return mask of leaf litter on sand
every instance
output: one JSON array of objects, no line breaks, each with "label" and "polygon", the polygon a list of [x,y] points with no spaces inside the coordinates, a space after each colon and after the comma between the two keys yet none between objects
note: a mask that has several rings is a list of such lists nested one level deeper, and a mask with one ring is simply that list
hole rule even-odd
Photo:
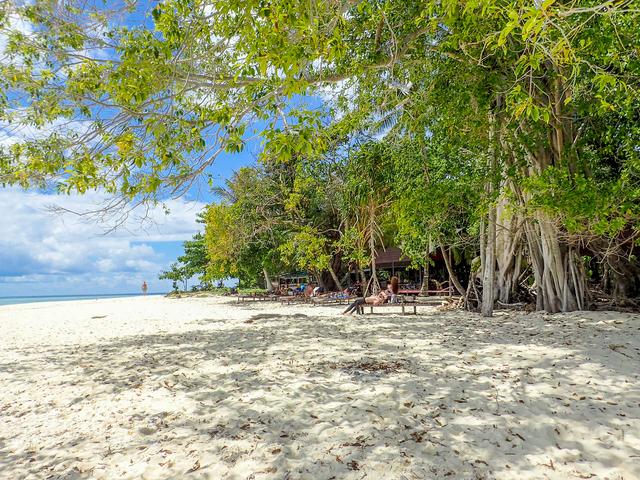
[{"label": "leaf litter on sand", "polygon": [[333,363],[329,364],[329,368],[336,370],[341,370],[350,373],[382,373],[386,374],[397,373],[406,370],[408,363],[404,360],[385,361],[371,360],[357,360],[338,363]]},{"label": "leaf litter on sand", "polygon": [[[0,421],[0,430],[19,461],[3,465],[8,478],[29,478],[29,472],[47,472],[56,455],[69,451],[67,460],[50,473],[56,478],[73,468],[99,465],[95,478],[120,478],[133,471],[140,475],[148,467],[147,478],[250,478],[387,478],[395,480],[426,478],[494,478],[502,480],[533,478],[638,478],[638,375],[635,363],[620,352],[636,357],[638,348],[636,316],[617,326],[600,322],[600,314],[582,314],[578,317],[507,314],[488,320],[469,314],[440,312],[411,319],[388,317],[365,323],[313,314],[306,320],[294,316],[294,307],[277,318],[276,310],[261,306],[262,312],[200,306],[157,299],[160,323],[148,319],[150,306],[146,304],[139,321],[126,309],[68,311],[68,323],[49,322],[39,338],[10,318],[2,323],[12,334],[0,336],[0,342],[10,340],[0,352],[0,360],[11,369],[1,380],[0,411],[11,418],[12,440]],[[82,327],[93,312],[110,314],[98,343]],[[27,445],[30,439],[44,446],[35,456]],[[37,346],[49,344],[47,352]]]}]

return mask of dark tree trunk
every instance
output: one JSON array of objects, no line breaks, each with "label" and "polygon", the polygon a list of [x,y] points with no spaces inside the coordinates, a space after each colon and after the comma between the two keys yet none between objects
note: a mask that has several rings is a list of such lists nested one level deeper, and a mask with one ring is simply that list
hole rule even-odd
[{"label": "dark tree trunk", "polygon": [[449,253],[441,244],[440,248],[443,256],[446,268],[453,285],[460,295],[465,296],[466,292],[459,281],[457,276],[451,265],[451,261],[449,257]]}]

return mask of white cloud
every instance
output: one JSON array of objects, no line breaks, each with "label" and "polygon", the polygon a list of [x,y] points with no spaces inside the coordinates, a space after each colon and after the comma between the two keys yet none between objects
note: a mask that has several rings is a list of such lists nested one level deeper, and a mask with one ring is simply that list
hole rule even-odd
[{"label": "white cloud", "polygon": [[[50,207],[53,203],[70,211],[83,211],[100,205],[107,199],[104,195],[96,193],[83,196],[59,196],[9,188],[0,190],[0,222],[2,226],[0,238],[0,296],[14,294],[17,284],[38,284],[40,289],[46,290],[47,285],[57,291],[72,288],[93,292],[105,287],[113,291],[130,291],[137,288],[143,279],[154,281],[158,285],[157,274],[173,260],[162,253],[158,242],[184,241],[203,228],[196,221],[196,215],[205,205],[200,202],[190,202],[182,199],[168,201],[166,205],[170,211],[168,216],[160,206],[144,212],[133,212],[119,230],[104,234],[111,226],[90,221],[69,213],[61,215],[51,213]],[[142,217],[147,221],[141,224]]]}]

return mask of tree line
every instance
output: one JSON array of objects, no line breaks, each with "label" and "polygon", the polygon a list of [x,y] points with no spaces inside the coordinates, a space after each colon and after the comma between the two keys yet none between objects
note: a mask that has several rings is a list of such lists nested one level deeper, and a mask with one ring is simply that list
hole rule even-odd
[{"label": "tree line", "polygon": [[507,304],[528,294],[538,309],[553,312],[590,308],[598,298],[631,303],[638,295],[640,267],[637,258],[640,155],[639,98],[640,66],[639,9],[636,1],[492,0],[457,1],[343,0],[167,0],[154,5],[140,25],[117,20],[140,14],[138,2],[125,2],[108,10],[81,2],[11,2],[0,8],[0,32],[6,40],[0,74],[0,121],[13,127],[38,128],[42,134],[0,147],[0,182],[56,188],[62,193],[100,189],[135,205],[186,193],[221,153],[242,151],[253,136],[263,139],[257,167],[240,169],[205,213],[210,278],[230,275],[249,278],[290,265],[327,274],[338,285],[344,262],[363,268],[377,246],[394,242],[417,264],[424,264],[433,249],[447,248],[471,258],[474,305],[490,316],[496,300]]}]

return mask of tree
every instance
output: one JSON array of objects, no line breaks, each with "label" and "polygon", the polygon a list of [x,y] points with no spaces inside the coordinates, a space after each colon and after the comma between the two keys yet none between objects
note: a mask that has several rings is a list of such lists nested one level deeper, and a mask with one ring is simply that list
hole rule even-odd
[{"label": "tree", "polygon": [[173,291],[179,291],[178,282],[183,282],[183,291],[187,292],[188,286],[188,281],[191,276],[186,266],[177,262],[171,263],[171,265],[169,270],[161,272],[158,278],[161,280],[165,279],[172,280],[173,284]]},{"label": "tree", "polygon": [[444,142],[438,137],[432,136],[428,138],[406,138],[389,142],[388,147],[393,160],[393,202],[391,207],[396,226],[395,241],[402,246],[402,252],[416,264],[428,268],[429,256],[440,247],[449,274],[459,294],[466,295],[449,260],[449,250],[454,249],[464,252],[471,252],[471,258],[475,255],[478,245],[477,231],[482,198],[480,194],[485,176],[472,157],[462,149]]},{"label": "tree", "polygon": [[[12,1],[3,6],[0,31],[8,40],[0,72],[1,120],[15,127],[45,128],[36,138],[19,141],[0,150],[0,182],[26,186],[53,183],[62,193],[100,188],[133,202],[155,201],[185,192],[221,151],[240,152],[252,126],[265,139],[262,161],[293,165],[302,157],[321,159],[338,143],[349,149],[363,135],[384,132],[421,139],[434,138],[452,151],[462,151],[484,173],[479,238],[485,293],[484,312],[490,314],[495,298],[509,299],[519,281],[518,264],[494,252],[496,245],[526,256],[533,275],[538,308],[552,312],[586,308],[589,299],[583,255],[587,238],[589,256],[621,264],[625,248],[633,258],[638,199],[619,188],[634,184],[634,155],[624,156],[611,178],[599,179],[593,173],[611,166],[611,155],[594,141],[594,127],[614,114],[632,120],[639,107],[638,16],[632,2],[538,2],[491,0],[481,2],[373,0],[310,2],[299,0],[165,0],[151,10],[152,28],[120,26],[106,9],[90,10],[84,3],[37,1],[19,7]],[[366,235],[369,255],[385,233],[377,230],[379,201],[368,205],[358,200],[362,209],[342,231],[356,230],[354,249]],[[283,230],[266,226],[251,244],[262,260],[276,263]],[[323,93],[337,96],[330,109],[315,110],[302,96]],[[608,132],[625,145],[638,145],[638,133],[629,128]],[[14,28],[16,17],[34,28],[27,34]],[[585,200],[587,207],[605,206],[605,212],[570,207]],[[593,201],[590,191],[604,192],[606,202]],[[265,217],[281,219],[275,211]],[[559,191],[564,202],[555,204]],[[366,218],[360,229],[356,220]]]},{"label": "tree", "polygon": [[[378,247],[384,247],[384,230],[389,219],[388,210],[390,203],[390,171],[391,165],[390,158],[385,150],[384,145],[378,142],[368,142],[360,145],[349,156],[345,170],[344,186],[342,204],[342,211],[345,223],[351,231],[343,238],[342,245],[351,259],[357,262],[365,260],[371,267],[371,278],[364,290],[365,295],[368,288],[375,294],[380,290],[380,285],[376,270],[376,251]],[[364,264],[358,263],[361,269]],[[348,241],[354,242],[349,246]]]},{"label": "tree", "polygon": [[[186,272],[189,276],[189,278],[196,276],[200,276],[200,281],[203,282],[203,278],[206,272],[206,269],[209,262],[204,237],[202,233],[197,233],[192,240],[184,241],[184,254],[178,257],[178,262],[184,265]],[[205,286],[209,283],[204,280]]]},{"label": "tree", "polygon": [[[170,270],[161,272],[159,278],[173,280],[173,288],[177,291],[177,282],[183,282],[185,291],[187,290],[188,280],[196,276],[198,277],[202,287],[208,288],[212,285],[206,278],[206,272],[209,261],[207,253],[204,234],[198,232],[189,240],[183,242],[183,247],[184,253],[177,257],[177,261],[171,265]],[[204,224],[206,220],[204,212],[197,213],[196,221],[201,224]]]},{"label": "tree", "polygon": [[283,228],[284,200],[279,184],[262,169],[246,167],[237,171],[231,179],[226,183],[226,187],[216,190],[221,200],[209,206],[206,213],[205,241],[210,262],[207,273],[208,280],[217,280],[232,277],[238,277],[241,286],[254,287],[270,276],[268,272],[280,271],[282,263],[279,247],[287,233]]},{"label": "tree", "polygon": [[341,290],[342,286],[331,264],[332,254],[327,238],[322,236],[319,232],[308,226],[304,226],[297,232],[291,235],[287,241],[280,246],[282,254],[292,265],[302,270],[307,271],[319,277],[322,272],[329,271],[336,286]]}]

